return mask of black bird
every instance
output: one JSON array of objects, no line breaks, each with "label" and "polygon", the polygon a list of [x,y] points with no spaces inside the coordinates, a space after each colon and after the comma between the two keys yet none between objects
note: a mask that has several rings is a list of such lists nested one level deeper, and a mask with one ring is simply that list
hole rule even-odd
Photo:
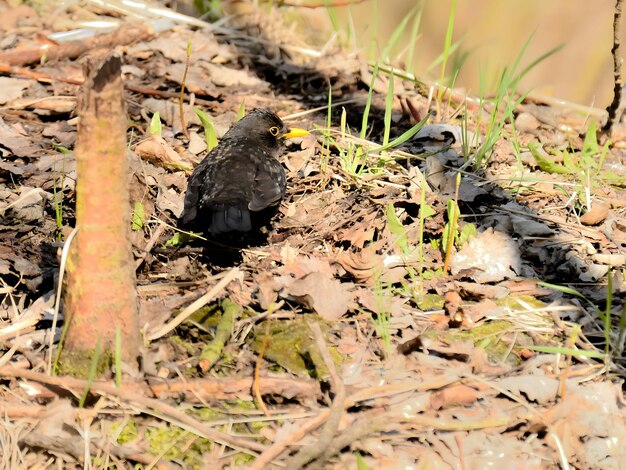
[{"label": "black bird", "polygon": [[231,126],[219,143],[197,166],[189,179],[184,201],[184,208],[179,220],[183,226],[193,226],[208,230],[212,235],[231,231],[248,232],[253,228],[250,212],[258,212],[270,207],[278,205],[285,194],[286,180],[284,169],[277,159],[285,148],[284,139],[305,136],[309,131],[297,128],[289,129],[277,115],[266,109],[256,109]]}]

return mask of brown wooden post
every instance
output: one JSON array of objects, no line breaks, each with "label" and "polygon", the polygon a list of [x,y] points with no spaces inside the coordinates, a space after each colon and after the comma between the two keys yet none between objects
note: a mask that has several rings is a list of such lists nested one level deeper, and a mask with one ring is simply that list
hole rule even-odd
[{"label": "brown wooden post", "polygon": [[121,331],[121,358],[131,369],[136,369],[140,343],[135,273],[130,241],[129,169],[126,156],[127,148],[126,134],[127,119],[121,74],[120,56],[108,54],[88,58],[85,67],[85,82],[80,93],[77,110],[80,120],[75,151],[77,163],[76,204],[76,225],[78,231],[70,249],[67,266],[63,313],[69,325],[60,356],[59,372],[85,376],[91,365],[98,340],[101,347],[99,371],[103,372],[114,360],[116,328]]}]

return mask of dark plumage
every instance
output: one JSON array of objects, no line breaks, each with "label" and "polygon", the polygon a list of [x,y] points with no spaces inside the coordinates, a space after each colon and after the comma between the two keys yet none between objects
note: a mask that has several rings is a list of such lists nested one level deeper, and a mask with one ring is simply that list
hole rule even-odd
[{"label": "dark plumage", "polygon": [[284,148],[284,139],[306,135],[307,131],[300,129],[288,129],[279,117],[272,112],[264,109],[256,109],[234,124],[223,137],[219,143],[197,166],[189,179],[180,221],[183,226],[194,225],[215,234],[232,231],[246,232],[252,229],[251,212],[257,212],[278,204],[285,195],[286,181],[284,169],[277,159]]}]

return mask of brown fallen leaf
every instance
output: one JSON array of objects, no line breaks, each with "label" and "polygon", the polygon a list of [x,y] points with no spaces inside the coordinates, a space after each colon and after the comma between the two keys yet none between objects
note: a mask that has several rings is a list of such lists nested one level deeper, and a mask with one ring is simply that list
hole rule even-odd
[{"label": "brown fallen leaf", "polygon": [[460,295],[455,291],[447,291],[444,296],[444,309],[449,317],[451,322],[456,323],[461,323],[463,319],[463,312],[462,305],[463,301]]},{"label": "brown fallen leaf", "polygon": [[435,410],[438,410],[460,405],[466,406],[476,402],[483,394],[475,388],[462,384],[457,384],[446,387],[440,391],[436,392],[431,396],[430,403],[430,407]]},{"label": "brown fallen leaf", "polygon": [[284,288],[285,292],[293,297],[302,304],[315,311],[326,320],[337,320],[347,312],[349,304],[352,299],[352,295],[347,290],[342,283],[326,274],[318,272],[314,272],[294,281]]},{"label": "brown fallen leaf", "polygon": [[190,173],[192,169],[190,162],[184,160],[161,136],[151,135],[150,137],[138,143],[134,150],[136,154],[143,159],[148,161],[157,166],[172,169],[182,169]]},{"label": "brown fallen leaf", "polygon": [[580,217],[580,222],[585,225],[590,226],[597,225],[603,222],[607,218],[609,211],[610,207],[606,204],[602,203],[595,203],[590,210]]},{"label": "brown fallen leaf", "polygon": [[376,252],[368,247],[355,252],[347,251],[340,252],[336,257],[335,261],[355,278],[356,281],[368,285],[374,284],[373,276],[375,272],[381,273],[383,269],[383,260],[381,256],[375,253]]}]

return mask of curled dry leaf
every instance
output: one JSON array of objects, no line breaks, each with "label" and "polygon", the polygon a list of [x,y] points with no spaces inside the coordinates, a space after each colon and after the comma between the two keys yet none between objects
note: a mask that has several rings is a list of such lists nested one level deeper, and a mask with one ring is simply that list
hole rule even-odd
[{"label": "curled dry leaf", "polygon": [[373,276],[375,271],[381,272],[384,263],[382,257],[371,250],[366,249],[353,252],[341,252],[336,256],[335,261],[340,265],[355,278],[357,282],[363,283],[368,285],[373,283]]},{"label": "curled dry leaf", "polygon": [[136,145],[135,152],[139,157],[157,166],[168,168],[186,169],[186,171],[191,172],[191,167],[190,162],[185,160],[160,136],[152,135]]},{"label": "curled dry leaf", "polygon": [[480,391],[475,388],[462,384],[456,384],[444,388],[440,391],[436,392],[431,396],[430,405],[432,409],[438,410],[459,405],[466,406],[476,402],[482,395]]},{"label": "curled dry leaf", "polygon": [[228,87],[238,87],[242,86],[257,87],[265,87],[267,84],[246,70],[239,70],[217,64],[203,63],[199,65],[207,71],[211,81],[217,86]]},{"label": "curled dry leaf", "polygon": [[254,276],[255,281],[258,286],[258,291],[257,296],[260,306],[266,311],[277,299],[277,293],[280,288],[280,283],[270,272],[260,272]]}]

